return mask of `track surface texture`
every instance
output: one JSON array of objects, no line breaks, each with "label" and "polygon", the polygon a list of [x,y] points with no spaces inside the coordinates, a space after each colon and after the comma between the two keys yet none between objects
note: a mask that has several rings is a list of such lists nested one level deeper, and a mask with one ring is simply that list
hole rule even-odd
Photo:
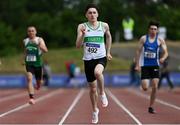
[{"label": "track surface texture", "polygon": [[[26,89],[0,89],[0,125],[9,124],[13,125],[14,124],[18,125],[21,124],[39,124],[37,125],[46,124],[52,124],[56,125],[69,124],[91,124],[92,113],[92,109],[89,94],[88,88],[70,88],[66,89],[62,88],[56,89],[42,89],[35,92],[35,98],[36,102],[34,105],[30,105],[27,103],[29,98]],[[154,107],[157,113],[155,114],[150,114],[147,112],[149,101],[150,89],[146,92],[144,92],[138,88],[126,87],[128,88],[106,88],[106,93],[109,101],[109,105],[105,108],[101,107],[101,103],[99,99],[98,106],[100,110],[99,116],[99,120],[98,124],[134,124],[138,125],[149,124],[180,124],[180,88],[176,88],[173,90],[169,90],[166,88],[161,88],[157,93],[157,99],[155,103]]]}]

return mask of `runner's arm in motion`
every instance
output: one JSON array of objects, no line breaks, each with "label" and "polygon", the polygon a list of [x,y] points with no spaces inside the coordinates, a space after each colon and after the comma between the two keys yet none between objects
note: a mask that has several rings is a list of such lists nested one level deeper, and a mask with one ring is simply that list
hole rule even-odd
[{"label": "runner's arm in motion", "polygon": [[159,39],[160,43],[163,50],[163,54],[159,61],[160,61],[161,64],[163,64],[163,63],[168,56],[168,53],[167,46],[164,40],[160,38]]},{"label": "runner's arm in motion", "polygon": [[135,70],[140,71],[140,67],[139,63],[140,57],[143,47],[145,40],[145,36],[142,36],[139,41],[138,46],[136,53],[136,57],[135,61],[136,63]]},{"label": "runner's arm in motion", "polygon": [[113,59],[112,58],[110,51],[111,49],[112,39],[111,34],[109,29],[109,25],[107,23],[103,23],[104,28],[105,30],[106,40],[106,44],[107,58],[109,60]]},{"label": "runner's arm in motion", "polygon": [[77,36],[76,43],[76,47],[79,48],[82,46],[84,37],[86,31],[84,30],[86,30],[84,25],[83,24],[79,24],[77,30]]},{"label": "runner's arm in motion", "polygon": [[[21,64],[24,65],[25,65],[26,52],[25,45],[23,44],[21,44],[21,46],[23,50],[23,54]],[[21,42],[24,43],[24,42],[25,41]]]},{"label": "runner's arm in motion", "polygon": [[39,45],[40,49],[44,52],[48,52],[48,50],[44,41],[42,38],[39,38]]}]

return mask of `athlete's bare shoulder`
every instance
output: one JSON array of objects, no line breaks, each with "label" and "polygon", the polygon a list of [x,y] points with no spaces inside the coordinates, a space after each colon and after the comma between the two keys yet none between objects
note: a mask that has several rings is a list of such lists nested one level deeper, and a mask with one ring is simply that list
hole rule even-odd
[{"label": "athlete's bare shoulder", "polygon": [[23,41],[27,41],[28,39],[29,38],[24,38]]},{"label": "athlete's bare shoulder", "polygon": [[104,22],[102,22],[102,25],[105,32],[109,31],[109,27],[108,23]]},{"label": "athlete's bare shoulder", "polygon": [[108,23],[104,22],[102,22],[103,27],[106,28],[104,27],[109,27]]},{"label": "athlete's bare shoulder", "polygon": [[23,43],[26,45],[29,40],[28,36],[27,38],[25,38],[23,39]]},{"label": "athlete's bare shoulder", "polygon": [[144,43],[146,40],[146,35],[145,35],[141,36],[141,37],[139,41]]},{"label": "athlete's bare shoulder", "polygon": [[161,42],[165,42],[163,38],[159,37],[158,36],[158,40]]},{"label": "athlete's bare shoulder", "polygon": [[160,45],[164,45],[165,44],[165,40],[163,38],[159,37],[158,38],[158,44]]}]

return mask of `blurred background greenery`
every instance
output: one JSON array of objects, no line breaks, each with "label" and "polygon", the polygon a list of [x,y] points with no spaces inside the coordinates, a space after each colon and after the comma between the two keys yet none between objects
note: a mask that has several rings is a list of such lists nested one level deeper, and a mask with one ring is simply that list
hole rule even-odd
[{"label": "blurred background greenery", "polygon": [[[83,69],[81,58],[82,56],[82,51],[74,49],[76,37],[76,29],[78,24],[82,22],[86,21],[84,10],[88,3],[95,3],[98,5],[100,14],[99,19],[108,23],[113,37],[114,49],[117,48],[115,41],[115,35],[118,30],[120,33],[120,38],[118,43],[123,43],[123,31],[121,23],[123,18],[128,15],[132,17],[135,21],[134,34],[135,39],[132,46],[136,44],[138,38],[146,32],[148,22],[153,19],[160,21],[161,26],[165,26],[167,29],[167,39],[173,41],[178,46],[177,42],[180,38],[180,25],[179,21],[180,17],[180,0],[17,0],[1,0],[0,3],[0,57],[2,64],[0,67],[0,72],[23,72],[24,68],[20,65],[22,61],[22,53],[23,51],[21,47],[22,41],[26,36],[26,30],[27,26],[32,25],[36,26],[38,31],[38,36],[43,37],[50,51],[45,56],[49,62],[52,67],[52,71],[56,73],[59,72],[64,72],[65,70],[64,64],[65,60],[77,59],[80,61],[76,61],[77,65],[80,65],[81,69]],[[123,57],[121,58],[118,56],[116,51],[114,51],[114,60],[109,64],[110,66],[109,71],[122,70],[127,70],[132,59]],[[123,46],[128,49],[129,49],[127,45]]]}]

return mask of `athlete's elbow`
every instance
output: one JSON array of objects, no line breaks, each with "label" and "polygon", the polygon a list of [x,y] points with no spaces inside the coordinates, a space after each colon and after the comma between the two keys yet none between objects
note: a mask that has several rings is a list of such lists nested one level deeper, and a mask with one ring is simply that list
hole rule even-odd
[{"label": "athlete's elbow", "polygon": [[167,52],[166,54],[168,58],[169,54],[169,53]]},{"label": "athlete's elbow", "polygon": [[77,46],[75,47],[79,49],[80,47],[81,46]]},{"label": "athlete's elbow", "polygon": [[48,52],[48,49],[44,49],[43,52],[46,53]]},{"label": "athlete's elbow", "polygon": [[80,44],[76,43],[76,48],[80,48],[82,46]]},{"label": "athlete's elbow", "polygon": [[167,52],[166,57],[167,58],[168,58],[169,54]]}]

